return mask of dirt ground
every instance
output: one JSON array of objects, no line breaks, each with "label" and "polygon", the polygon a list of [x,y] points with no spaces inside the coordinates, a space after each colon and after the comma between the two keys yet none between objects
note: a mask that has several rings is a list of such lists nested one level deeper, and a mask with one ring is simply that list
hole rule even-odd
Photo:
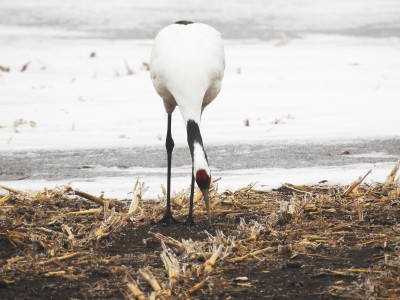
[{"label": "dirt ground", "polygon": [[[162,215],[165,203],[163,199],[156,201],[140,201],[146,186],[139,183],[130,201],[108,200],[71,190],[67,187],[30,193],[12,190],[1,186],[0,197],[0,299],[261,299],[400,299],[400,189],[394,173],[385,183],[369,185],[329,186],[322,183],[315,186],[297,186],[286,184],[274,191],[260,191],[248,186],[237,191],[211,192],[211,197],[214,225],[209,228],[200,194],[196,193],[195,214],[196,226],[187,227],[182,225],[162,226],[155,223]],[[173,212],[178,220],[184,220],[187,211],[188,191],[173,195]]]}]

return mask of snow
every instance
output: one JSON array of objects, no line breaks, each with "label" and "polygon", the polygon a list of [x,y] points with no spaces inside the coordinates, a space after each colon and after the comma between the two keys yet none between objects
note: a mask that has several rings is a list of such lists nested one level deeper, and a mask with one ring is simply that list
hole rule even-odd
[{"label": "snow", "polygon": [[[167,8],[162,0],[142,1],[116,0],[111,7],[107,0],[70,1],[63,3],[50,0],[3,0],[0,6],[0,67],[10,67],[10,72],[0,72],[0,151],[10,153],[16,150],[154,146],[164,147],[167,119],[161,100],[153,88],[147,69],[153,37],[162,26],[182,18],[206,22],[214,26],[224,34],[227,66],[221,94],[206,108],[202,120],[202,134],[205,145],[260,143],[333,143],[357,139],[400,138],[400,61],[399,6],[397,0],[284,1],[272,0],[267,3],[258,0],[194,1],[170,0]],[[366,180],[383,181],[393,166],[390,162],[373,165],[352,165],[337,167],[319,167],[299,169],[259,169],[228,171],[211,170],[215,178],[220,176],[219,189],[236,188],[257,180],[259,188],[274,188],[285,182],[297,184],[312,184],[325,179],[332,183],[348,184],[370,169],[374,172]],[[36,189],[71,183],[73,187],[94,194],[104,191],[106,197],[127,198],[137,177],[151,187],[145,197],[153,198],[160,193],[160,185],[166,182],[165,169],[133,168],[116,177],[46,181],[25,180],[1,182],[8,186],[21,189]],[[186,145],[186,131],[178,110],[173,115],[172,132],[176,145]],[[187,187],[190,181],[190,167],[173,170],[172,188],[176,191]],[[384,153],[366,153],[363,157],[386,157]],[[25,72],[19,71],[28,62]],[[287,32],[279,41],[278,35]]]},{"label": "snow", "polygon": [[[270,142],[329,141],[358,138],[379,138],[398,137],[400,133],[400,121],[398,117],[400,88],[400,38],[353,38],[338,36],[309,35],[302,39],[294,39],[284,46],[276,46],[276,42],[225,41],[227,66],[222,91],[215,101],[206,108],[202,120],[202,135],[206,144],[250,143]],[[0,34],[0,65],[11,67],[11,72],[0,72],[0,138],[1,152],[19,149],[66,149],[71,148],[163,145],[167,122],[166,115],[161,100],[153,88],[148,72],[142,64],[148,62],[151,45],[151,40],[133,40],[53,39],[17,40],[2,43]],[[173,136],[176,144],[186,145],[186,132],[178,109],[173,116]],[[27,123],[14,128],[14,122],[23,118]],[[19,71],[26,62],[30,62],[25,72]],[[126,65],[135,73],[129,77]],[[244,126],[245,119],[249,120],[249,126]],[[95,58],[88,57],[95,51]],[[34,121],[34,127],[30,126],[29,121]]]},{"label": "snow", "polygon": [[161,27],[181,19],[207,23],[218,28],[227,39],[259,38],[266,39],[284,32],[288,32],[296,34],[308,32],[327,33],[344,33],[359,35],[371,34],[376,35],[383,35],[398,34],[399,24],[400,6],[398,0],[284,0],[270,0],[266,1],[258,0],[226,0],[222,1],[206,0],[194,0],[190,1],[178,0],[156,0],[141,1],[123,0],[115,0],[111,2],[107,0],[71,0],[65,1],[43,0],[2,0],[0,6],[0,25],[24,26],[46,28],[50,27],[59,28],[70,31],[84,31],[98,37],[135,39],[140,38],[152,38]]},{"label": "snow", "polygon": [[[373,172],[363,181],[367,183],[380,182],[384,182],[394,165],[393,163],[378,163],[376,164],[357,164],[338,167],[322,167],[283,169],[274,168],[225,171],[213,170],[213,178],[221,178],[217,184],[218,191],[223,191],[227,189],[236,190],[234,189],[241,188],[247,184],[255,184],[255,188],[262,189],[269,189],[276,188],[285,183],[310,185],[319,183],[320,181],[327,180],[327,184],[343,184],[348,185],[363,175],[371,168]],[[84,191],[95,195],[99,195],[104,192],[104,198],[128,199],[132,197],[133,188],[137,178],[140,182],[144,182],[150,189],[144,194],[144,199],[156,199],[163,196],[161,185],[166,185],[166,175],[159,175],[166,170],[159,168],[132,168],[123,171],[120,176],[110,177],[97,177],[90,179],[77,179],[53,181],[37,180],[7,181],[6,184],[9,187],[26,191],[37,191],[45,188],[50,189],[67,185],[78,190]],[[190,176],[189,167],[187,168],[175,168],[173,173],[172,182],[172,192],[178,192],[185,190],[189,193]]]}]

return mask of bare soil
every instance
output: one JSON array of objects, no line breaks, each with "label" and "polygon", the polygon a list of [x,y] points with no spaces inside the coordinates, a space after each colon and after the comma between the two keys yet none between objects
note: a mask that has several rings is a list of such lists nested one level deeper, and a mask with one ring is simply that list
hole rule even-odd
[{"label": "bare soil", "polygon": [[[189,227],[181,225],[161,226],[154,222],[162,217],[165,201],[140,201],[145,186],[140,184],[132,199],[139,207],[128,214],[130,201],[110,201],[85,194],[83,199],[68,188],[34,193],[11,190],[0,195],[0,299],[157,299],[345,299],[400,299],[400,191],[398,183],[393,181],[380,184],[355,186],[346,196],[346,187],[320,184],[316,186],[295,186],[287,184],[274,191],[258,191],[249,186],[237,191],[211,192],[213,207],[214,225],[209,228],[200,195],[196,193],[195,218],[198,225]],[[183,222],[187,209],[187,191],[174,195],[173,207],[176,218]]]}]

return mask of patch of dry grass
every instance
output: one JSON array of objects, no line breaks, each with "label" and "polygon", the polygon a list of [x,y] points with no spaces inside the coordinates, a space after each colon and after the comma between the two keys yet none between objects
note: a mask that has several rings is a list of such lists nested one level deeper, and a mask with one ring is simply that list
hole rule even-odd
[{"label": "patch of dry grass", "polygon": [[[131,202],[105,199],[73,190],[69,187],[35,192],[20,191],[0,186],[6,192],[0,193],[0,236],[17,250],[0,261],[0,280],[2,285],[11,286],[23,280],[50,277],[73,282],[88,279],[93,268],[106,269],[114,281],[100,281],[90,288],[93,294],[100,289],[122,293],[129,299],[156,299],[200,297],[204,295],[214,295],[222,289],[225,295],[244,290],[257,289],[257,283],[243,275],[230,279],[228,274],[233,270],[242,270],[254,264],[265,267],[265,274],[272,273],[276,264],[284,264],[286,268],[309,268],[309,279],[337,277],[329,286],[324,287],[325,295],[355,298],[396,299],[400,294],[399,282],[400,260],[400,189],[397,164],[384,183],[361,184],[368,174],[348,186],[331,186],[323,184],[312,186],[284,184],[278,189],[270,191],[256,190],[252,184],[236,191],[217,192],[214,183],[210,191],[210,202],[216,221],[212,228],[207,229],[206,218],[200,192],[195,195],[195,216],[203,226],[202,235],[192,237],[180,237],[173,226],[168,234],[157,232],[158,226],[150,226],[161,216],[165,206],[164,197],[156,201],[140,201],[147,187],[142,183],[136,182]],[[116,241],[121,234],[127,235],[126,227],[132,228],[130,235],[147,226],[150,232],[138,237],[138,242],[144,247],[151,243],[160,245],[158,254],[150,249],[147,253],[130,253],[138,257],[145,254],[146,265],[134,267],[122,263],[125,258],[120,255],[106,254],[100,244]],[[188,210],[188,190],[173,195],[173,213],[179,219],[183,219]],[[326,268],[312,268],[315,260],[326,261]],[[366,253],[367,258],[357,264],[357,254],[349,256],[353,253]],[[368,256],[369,250],[380,248],[381,254]],[[330,264],[331,261],[340,262],[349,260],[353,263],[349,265]]]}]

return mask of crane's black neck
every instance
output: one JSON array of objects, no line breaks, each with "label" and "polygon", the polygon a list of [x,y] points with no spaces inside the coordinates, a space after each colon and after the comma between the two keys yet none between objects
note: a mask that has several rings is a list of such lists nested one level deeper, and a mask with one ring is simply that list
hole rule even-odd
[{"label": "crane's black neck", "polygon": [[[193,159],[194,149],[194,144],[196,143],[200,144],[204,152],[202,137],[201,136],[199,125],[193,120],[189,119],[187,122],[187,137],[188,143],[192,157]],[[207,156],[205,152],[204,151],[205,155],[207,161]]]},{"label": "crane's black neck", "polygon": [[208,173],[204,168],[198,169],[194,169],[196,163],[194,159],[200,159],[199,163],[204,167],[204,163],[203,159],[199,154],[195,157],[194,153],[196,144],[200,145],[201,150],[198,149],[198,146],[196,146],[197,150],[195,151],[202,151],[204,155],[205,160],[208,167],[208,161],[206,153],[204,150],[202,138],[200,132],[199,124],[192,120],[189,119],[187,122],[187,133],[188,143],[190,150],[192,158],[193,170],[194,171],[193,175],[199,188],[202,190],[206,190],[208,191],[211,181],[209,170]]},{"label": "crane's black neck", "polygon": [[184,25],[194,24],[192,23],[194,22],[190,21],[183,20],[175,22],[175,24]]}]

